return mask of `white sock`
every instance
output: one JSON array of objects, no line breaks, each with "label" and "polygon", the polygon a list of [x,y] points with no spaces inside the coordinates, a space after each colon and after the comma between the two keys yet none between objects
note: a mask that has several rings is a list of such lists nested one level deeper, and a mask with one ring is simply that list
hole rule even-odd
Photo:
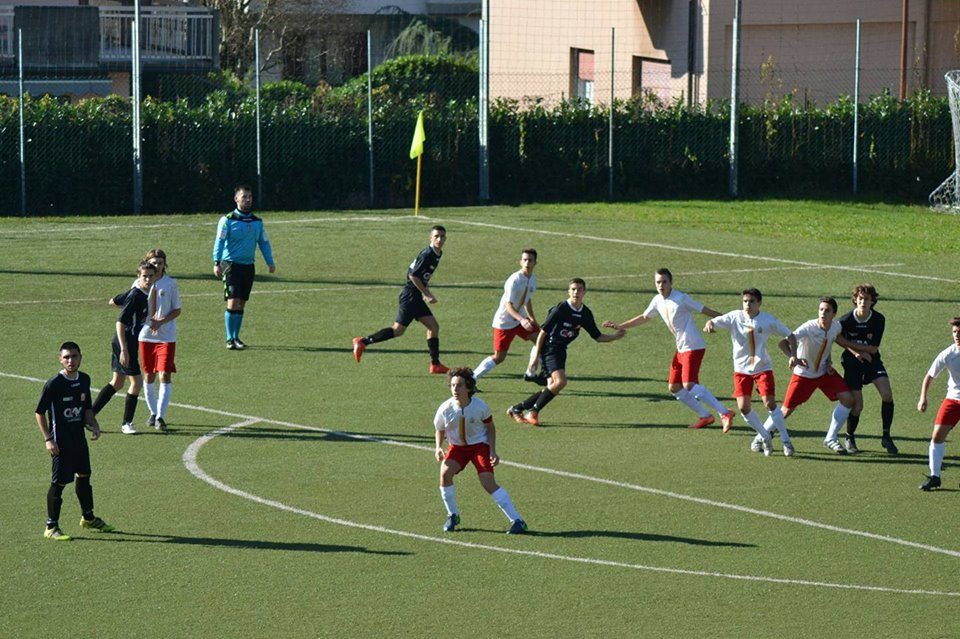
[{"label": "white sock", "polygon": [[945,454],[945,443],[934,443],[932,440],[929,446],[929,465],[932,477],[933,476],[939,477],[941,473],[942,462]]},{"label": "white sock", "polygon": [[718,401],[708,389],[698,383],[689,392],[699,401],[710,406],[720,415],[727,414],[728,410],[725,406]]},{"label": "white sock", "polygon": [[172,382],[166,383],[161,382],[159,386],[158,405],[157,407],[158,411],[156,414],[158,418],[164,418],[166,414],[166,411],[170,401],[172,392]]},{"label": "white sock", "polygon": [[833,412],[829,429],[825,441],[833,441],[838,439],[838,434],[841,427],[845,423],[850,412],[850,408],[846,407],[839,403],[838,403]]},{"label": "white sock", "polygon": [[441,496],[443,503],[448,515],[460,514],[454,493],[454,485],[448,486],[441,486],[440,489]]},{"label": "white sock", "polygon": [[779,433],[780,439],[783,444],[791,444],[791,439],[787,430],[784,417],[780,407],[779,406],[770,413],[763,427],[769,432],[772,432],[775,428]]},{"label": "white sock", "polygon": [[755,411],[752,411],[742,416],[745,422],[749,424],[763,439],[768,440],[771,438],[770,433],[765,430],[761,422],[759,417]]},{"label": "white sock", "polygon": [[503,487],[500,487],[490,495],[492,498],[511,522],[522,518],[515,508],[507,492]]},{"label": "white sock", "polygon": [[497,365],[495,361],[492,356],[487,356],[474,370],[474,378],[478,379],[493,369]]},{"label": "white sock", "polygon": [[701,418],[710,416],[710,413],[703,408],[692,394],[684,388],[682,388],[678,391],[673,393],[674,397],[693,411]]},{"label": "white sock", "polygon": [[149,383],[148,381],[143,384],[145,400],[151,415],[156,416],[157,414],[157,395],[156,382]]}]

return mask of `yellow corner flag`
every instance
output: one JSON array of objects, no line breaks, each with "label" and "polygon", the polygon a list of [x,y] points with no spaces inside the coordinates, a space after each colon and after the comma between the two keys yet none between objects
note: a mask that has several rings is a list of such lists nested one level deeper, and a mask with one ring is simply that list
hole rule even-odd
[{"label": "yellow corner flag", "polygon": [[425,135],[423,119],[423,111],[421,110],[418,116],[415,130],[410,149],[410,159],[415,159],[422,155],[423,151],[423,145],[426,138]]}]

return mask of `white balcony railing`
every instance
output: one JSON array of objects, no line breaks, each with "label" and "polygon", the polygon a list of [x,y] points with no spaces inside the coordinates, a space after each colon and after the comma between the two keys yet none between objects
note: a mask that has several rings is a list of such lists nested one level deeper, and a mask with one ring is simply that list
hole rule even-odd
[{"label": "white balcony railing", "polygon": [[[214,32],[214,17],[208,10],[200,8],[160,7],[143,7],[141,11],[141,47],[140,56],[143,61],[181,61],[212,60],[216,54],[216,38]],[[100,57],[102,62],[127,61],[131,59],[131,24],[134,18],[133,7],[100,6],[99,10],[100,20]],[[0,28],[2,28],[2,14],[0,14]]]}]

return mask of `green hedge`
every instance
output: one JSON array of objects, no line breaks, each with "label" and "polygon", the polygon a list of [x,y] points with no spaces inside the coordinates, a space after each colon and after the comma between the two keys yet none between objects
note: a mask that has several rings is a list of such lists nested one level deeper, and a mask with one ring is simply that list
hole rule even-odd
[{"label": "green hedge", "polygon": [[[474,203],[477,197],[478,141],[473,62],[455,59],[398,59],[375,72],[374,145],[376,206],[407,206],[412,203],[415,165],[407,156],[417,111],[426,110],[427,145],[424,161],[423,202],[427,205]],[[362,78],[337,89],[310,89],[292,82],[263,88],[263,198],[268,209],[305,209],[369,206],[366,104]],[[243,85],[219,83],[210,93],[170,103],[146,99],[142,111],[144,138],[144,208],[150,212],[209,211],[229,207],[231,186],[239,182],[256,183],[254,101]],[[132,209],[131,126],[129,104],[118,98],[63,104],[50,99],[26,100],[28,209],[32,213],[125,213]],[[490,108],[491,193],[496,202],[587,200],[607,197],[608,109],[567,102],[551,107],[501,100]],[[717,101],[695,109],[676,104],[653,109],[639,100],[614,105],[614,185],[616,198],[669,197],[726,197],[729,105]],[[739,184],[743,196],[846,197],[850,195],[852,104],[848,98],[822,108],[785,101],[742,108]],[[891,200],[920,201],[953,170],[951,119],[946,101],[921,92],[903,103],[883,94],[860,107],[860,196]],[[18,109],[16,101],[0,97],[0,213],[19,213]]]}]

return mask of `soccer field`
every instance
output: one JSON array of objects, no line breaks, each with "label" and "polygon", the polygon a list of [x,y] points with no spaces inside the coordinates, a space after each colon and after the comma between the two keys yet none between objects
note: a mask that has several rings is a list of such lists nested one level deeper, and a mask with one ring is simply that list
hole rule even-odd
[{"label": "soccer field", "polygon": [[[932,420],[945,391],[944,376],[934,382],[926,415],[915,410],[920,382],[934,356],[951,343],[948,319],[958,314],[957,219],[913,207],[805,202],[683,202],[429,209],[418,219],[405,212],[298,212],[264,215],[279,269],[271,277],[262,264],[244,322],[245,352],[224,349],[222,285],[212,276],[211,248],[217,216],[0,219],[0,397],[6,479],[0,528],[0,637],[342,637],[482,634],[497,637],[665,636],[675,637],[958,636],[960,627],[945,610],[960,601],[957,449],[948,443],[943,490],[921,493]],[[670,267],[676,287],[722,313],[739,307],[742,288],[759,287],[765,309],[792,328],[816,316],[818,296],[834,295],[845,314],[852,286],[866,280],[876,285],[887,324],[882,350],[895,393],[897,457],[880,449],[880,397],[867,386],[856,456],[839,457],[821,445],[833,405],[818,394],[787,420],[798,454],[765,458],[747,450],[753,431],[737,416],[733,432],[687,429],[692,416],[665,388],[674,339],[660,320],[631,330],[622,341],[598,345],[584,333],[570,348],[567,389],[542,412],[540,428],[515,424],[503,411],[535,388],[521,379],[529,347],[515,342],[509,357],[479,384],[496,420],[501,464],[495,473],[530,526],[530,535],[505,536],[508,523],[468,468],[455,480],[463,529],[446,535],[433,446],[433,412],[449,396],[445,376],[429,376],[424,329],[416,323],[401,338],[369,347],[358,366],[350,353],[351,339],[391,324],[406,268],[439,222],[449,234],[433,283],[444,364],[474,366],[491,353],[491,320],[505,280],[528,245],[539,250],[537,315],[563,299],[571,276],[587,280],[586,302],[598,320],[623,321],[643,311],[653,294],[653,270]],[[110,340],[118,312],[106,300],[129,285],[141,255],[156,245],[165,249],[183,300],[168,434],[143,427],[135,437],[119,434],[122,391],[99,416],[105,435],[90,445],[97,514],[119,529],[106,535],[81,531],[74,489],[65,490],[61,526],[75,541],[55,544],[42,538],[50,463],[32,416],[43,382],[57,372],[56,346],[70,338],[83,347],[83,368],[98,389],[110,379]],[[729,335],[708,335],[701,381],[733,409]],[[779,399],[790,377],[784,357],[774,349]],[[148,412],[139,405],[138,428]]]}]

